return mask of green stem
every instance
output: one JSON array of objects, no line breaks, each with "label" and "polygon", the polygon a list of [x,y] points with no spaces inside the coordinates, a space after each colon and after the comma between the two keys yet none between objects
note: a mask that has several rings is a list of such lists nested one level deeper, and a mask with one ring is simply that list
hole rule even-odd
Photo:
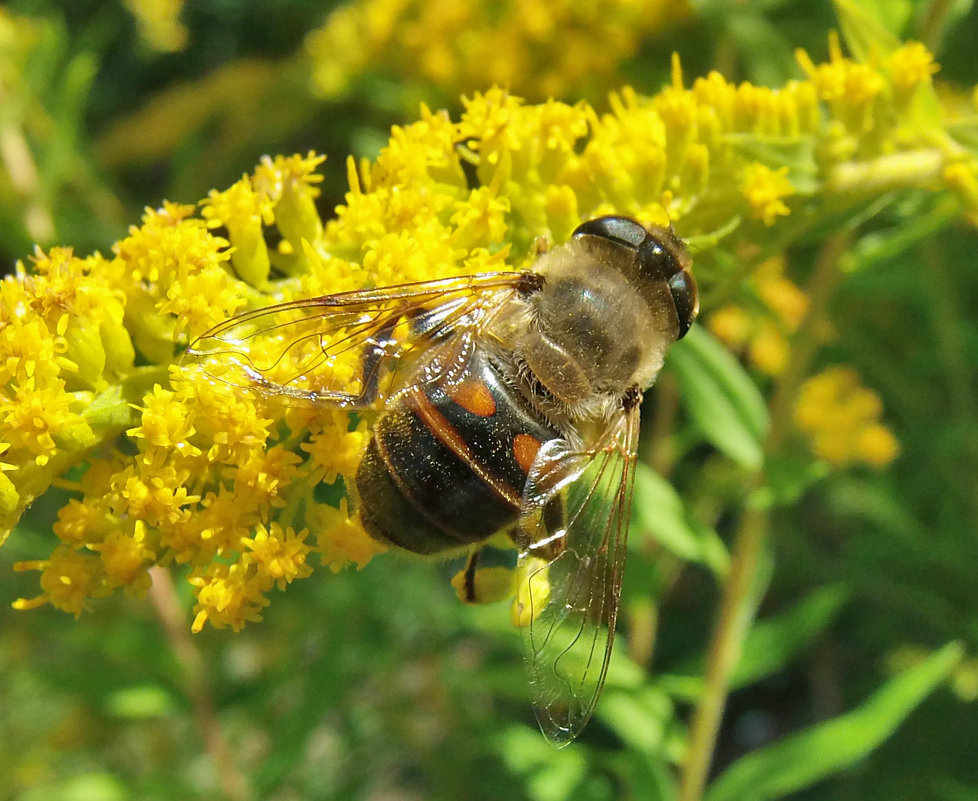
[{"label": "green stem", "polygon": [[842,162],[831,167],[827,172],[824,189],[827,194],[851,194],[876,196],[885,192],[910,187],[924,187],[940,181],[949,157],[959,148],[947,138],[941,141],[942,147],[911,150],[880,156],[871,160]]},{"label": "green stem", "polygon": [[[749,505],[744,512],[733,544],[731,566],[724,586],[716,625],[708,652],[703,689],[692,722],[689,745],[680,784],[679,801],[698,801],[702,798],[730,686],[731,676],[740,659],[744,643],[756,610],[758,577],[765,562],[763,558],[769,535],[769,519],[767,510],[756,505]],[[849,243],[848,234],[838,234],[825,244],[806,288],[809,308],[792,341],[792,357],[786,370],[778,377],[770,405],[770,426],[764,451],[770,457],[781,448],[791,426],[793,402],[821,343],[818,337],[828,299],[841,276],[839,262]],[[752,489],[760,489],[764,483],[764,471],[759,471],[751,480]]]},{"label": "green stem", "polygon": [[199,651],[191,640],[186,619],[170,574],[165,568],[155,567],[151,569],[153,582],[150,591],[150,598],[175,656],[183,671],[184,685],[204,747],[212,762],[224,797],[230,801],[249,801],[252,796],[245,778],[235,765],[217,717],[204,663]]},{"label": "green stem", "polygon": [[931,0],[926,12],[920,19],[917,29],[917,38],[932,52],[938,52],[953,4],[952,0]]}]

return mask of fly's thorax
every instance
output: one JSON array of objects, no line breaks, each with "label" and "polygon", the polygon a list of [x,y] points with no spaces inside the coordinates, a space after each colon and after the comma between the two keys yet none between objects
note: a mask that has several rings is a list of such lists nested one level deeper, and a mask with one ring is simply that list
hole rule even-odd
[{"label": "fly's thorax", "polygon": [[529,372],[557,401],[569,407],[602,405],[598,396],[618,398],[630,387],[638,386],[643,389],[651,385],[662,364],[665,350],[677,337],[676,311],[664,282],[640,281],[637,269],[627,261],[636,257],[623,248],[588,239],[573,240],[541,256],[535,267],[546,278],[542,289],[526,299],[532,322],[523,329],[517,348]]}]

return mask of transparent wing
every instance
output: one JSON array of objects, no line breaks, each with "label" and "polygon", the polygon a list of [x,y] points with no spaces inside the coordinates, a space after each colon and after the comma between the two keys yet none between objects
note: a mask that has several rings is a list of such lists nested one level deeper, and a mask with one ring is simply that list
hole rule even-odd
[{"label": "transparent wing", "polygon": [[519,526],[521,546],[517,602],[521,620],[525,658],[535,712],[544,735],[558,747],[575,739],[590,717],[603,686],[611,652],[620,593],[632,495],[639,416],[637,406],[613,419],[594,446],[574,451],[565,440],[554,440],[543,445],[530,471]]},{"label": "transparent wing", "polygon": [[233,388],[247,389],[292,404],[364,409],[384,400],[411,380],[449,379],[464,368],[479,333],[499,309],[535,276],[531,273],[490,273],[334,294],[284,303],[241,313],[217,325],[190,344],[182,363],[198,366],[208,378]]}]

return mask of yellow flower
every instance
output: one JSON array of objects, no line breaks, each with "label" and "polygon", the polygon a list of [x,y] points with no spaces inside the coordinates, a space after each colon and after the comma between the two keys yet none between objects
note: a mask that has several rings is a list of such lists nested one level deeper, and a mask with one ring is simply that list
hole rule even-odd
[{"label": "yellow flower", "polygon": [[135,18],[141,37],[154,49],[163,52],[175,52],[183,49],[188,39],[188,32],[185,26],[180,22],[179,17],[184,5],[183,0],[124,0],[126,6]]},{"label": "yellow flower", "polygon": [[100,544],[90,546],[100,555],[108,584],[112,586],[124,586],[138,595],[145,593],[153,581],[146,569],[157,560],[155,551],[148,543],[148,526],[142,519],[127,521],[126,527],[120,526],[110,532]]},{"label": "yellow flower", "polygon": [[797,58],[802,68],[815,86],[821,98],[830,102],[837,108],[844,108],[848,111],[864,107],[885,89],[885,80],[874,64],[865,64],[845,58],[837,35],[833,33],[829,40],[830,61],[816,66],[804,50],[797,51]]},{"label": "yellow flower", "polygon": [[308,533],[305,529],[297,535],[291,528],[284,529],[277,523],[272,523],[268,530],[262,525],[258,526],[253,538],[243,538],[242,543],[247,549],[247,555],[252,563],[256,565],[260,573],[274,580],[280,590],[284,590],[287,584],[297,578],[304,578],[311,574],[312,568],[305,563],[309,550],[304,541]]},{"label": "yellow flower", "polygon": [[355,0],[334,10],[323,27],[306,38],[306,49],[315,86],[326,98],[344,94],[367,70],[396,72],[402,84],[424,84],[426,96],[434,90],[454,95],[497,84],[538,99],[576,95],[598,96],[612,84],[620,65],[632,56],[646,35],[685,18],[690,12],[688,3],[665,0],[594,0],[586,4],[568,0],[533,0],[459,3],[448,0]]},{"label": "yellow flower", "polygon": [[195,448],[189,446],[187,440],[195,433],[190,421],[191,415],[189,409],[174,402],[176,393],[163,389],[158,383],[150,394],[143,398],[144,406],[136,406],[142,413],[142,421],[140,426],[130,429],[126,433],[134,439],[145,439],[145,448],[167,448],[172,447],[187,453],[195,454],[200,452]]},{"label": "yellow flower", "polygon": [[736,351],[745,351],[749,362],[760,371],[771,376],[782,372],[790,359],[789,336],[795,332],[808,309],[808,299],[799,287],[784,274],[784,258],[778,257],[767,260],[758,266],[748,285],[762,304],[761,308],[748,310],[740,306],[731,304],[718,309],[707,318],[706,324],[716,336]]},{"label": "yellow flower", "polygon": [[318,531],[317,550],[321,556],[322,562],[334,572],[338,572],[348,565],[353,563],[358,569],[365,566],[375,554],[384,552],[386,548],[367,534],[357,518],[349,514],[347,501],[343,499],[337,509],[323,504],[316,504],[310,512],[310,521],[313,528]]},{"label": "yellow flower", "polygon": [[207,621],[216,627],[229,626],[236,631],[241,629],[246,623],[259,621],[261,617],[260,611],[270,603],[264,594],[267,589],[267,579],[250,569],[248,565],[239,562],[229,565],[215,563],[204,569],[195,570],[187,580],[197,589],[197,602],[194,607],[195,618],[192,624],[192,631],[199,632]]},{"label": "yellow flower", "polygon": [[[240,310],[355,288],[524,267],[539,240],[564,241],[581,220],[610,212],[664,225],[674,223],[680,235],[708,238],[722,229],[733,243],[739,223],[751,217],[757,247],[785,242],[778,227],[791,206],[800,223],[837,213],[835,171],[845,166],[857,190],[862,169],[880,157],[937,164],[924,178],[912,169],[895,173],[888,186],[947,188],[975,210],[975,156],[962,146],[939,148],[933,127],[899,125],[899,92],[926,85],[934,66],[917,46],[878,65],[844,59],[836,43],[825,66],[801,58],[810,78],[773,88],[731,83],[715,72],[688,85],[675,58],[671,85],[651,98],[622,87],[602,114],[585,102],[527,104],[500,87],[469,95],[459,119],[423,107],[416,122],[395,128],[376,160],[347,161],[348,192],[328,220],[317,212],[321,157],[312,154],[264,158],[253,173],[195,206],[169,203],[148,211],[107,256],[81,258],[65,248],[36,253],[32,263],[0,283],[0,442],[6,443],[0,482],[0,520],[8,528],[55,481],[70,491],[46,553],[19,566],[41,572],[41,594],[19,608],[48,603],[78,613],[86,601],[121,588],[141,592],[150,565],[184,565],[196,596],[194,630],[206,624],[239,627],[259,617],[271,590],[309,574],[309,549],[330,569],[364,564],[384,547],[368,537],[345,499],[329,507],[319,485],[353,477],[369,435],[367,419],[352,425],[345,414],[295,406],[235,384],[205,365],[172,364],[193,338]],[[427,68],[441,76],[450,64],[506,71],[502,56],[550,59],[563,71],[574,58],[580,79],[611,67],[610,44],[627,50],[640,32],[619,20],[648,20],[648,4],[630,2],[502,4],[492,36],[455,36],[472,11],[465,3],[376,0],[336,14],[329,23],[384,47],[403,32],[402,53],[433,45]],[[837,378],[798,405],[799,423],[826,459],[884,464],[897,448],[863,393]],[[779,265],[764,265],[752,279],[754,304],[715,312],[713,325],[768,373],[784,367],[787,341],[808,303]],[[320,344],[284,340],[267,319],[252,356],[290,376],[299,375]],[[357,390],[359,362],[355,349],[308,379]],[[553,47],[567,18],[593,33],[587,46]],[[362,54],[334,39],[332,55],[355,62]],[[403,11],[415,21],[406,27],[393,25]]]},{"label": "yellow flower", "polygon": [[861,385],[858,374],[849,367],[832,367],[807,380],[801,389],[795,407],[795,420],[798,427],[811,439],[814,452],[831,464],[843,467],[860,461],[875,467],[882,467],[888,464],[898,455],[899,447],[891,432],[879,422],[882,411],[882,403],[876,394]]},{"label": "yellow flower", "polygon": [[[38,465],[44,466],[58,449],[57,439],[62,439],[65,432],[76,426],[85,426],[84,419],[71,410],[72,397],[64,391],[63,385],[59,382],[46,387],[38,387],[35,379],[31,378],[24,383],[15,386],[11,397],[0,403],[0,415],[8,443],[15,451],[19,450],[31,454]],[[92,444],[94,438],[87,443]]]},{"label": "yellow flower", "polygon": [[83,501],[73,498],[58,512],[58,520],[54,525],[54,532],[63,543],[79,547],[88,544],[101,542],[118,524],[118,518],[110,514],[104,504],[98,500],[87,498]]},{"label": "yellow flower", "polygon": [[265,452],[256,449],[251,452],[245,460],[225,472],[237,489],[250,495],[259,510],[267,512],[271,506],[282,506],[285,502],[282,496],[298,475],[297,465],[302,461],[300,456],[287,450],[281,445],[276,445]]},{"label": "yellow flower", "polygon": [[921,42],[909,42],[889,55],[886,60],[886,64],[896,91],[905,93],[914,89],[919,85],[929,81],[931,76],[940,69],[934,61],[933,56]]},{"label": "yellow flower", "polygon": [[746,166],[741,183],[741,190],[749,205],[752,216],[763,221],[764,225],[771,226],[779,216],[786,216],[790,214],[790,208],[782,201],[796,192],[787,177],[788,171],[786,166],[775,171],[762,164],[755,162]]},{"label": "yellow flower", "polygon": [[367,442],[368,435],[362,423],[356,430],[350,431],[348,415],[336,412],[325,423],[319,423],[321,430],[315,431],[310,435],[309,440],[300,446],[301,450],[310,454],[311,481],[334,484],[338,476],[355,474]]},{"label": "yellow flower", "polygon": [[19,599],[13,603],[16,609],[33,609],[45,603],[79,617],[88,599],[101,597],[107,594],[105,575],[99,557],[85,554],[66,545],[57,547],[47,560],[17,562],[13,568],[18,571],[37,570],[41,572],[41,594],[33,599]]}]

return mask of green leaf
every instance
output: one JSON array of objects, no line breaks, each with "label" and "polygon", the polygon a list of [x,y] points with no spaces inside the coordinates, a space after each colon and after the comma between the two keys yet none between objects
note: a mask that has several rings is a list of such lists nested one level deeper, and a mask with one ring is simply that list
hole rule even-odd
[{"label": "green leaf", "polygon": [[643,534],[651,534],[658,544],[685,561],[699,562],[708,566],[718,575],[725,575],[729,562],[729,555],[721,539],[713,528],[689,519],[686,514],[685,504],[673,486],[647,465],[639,463],[636,468],[636,478],[631,526],[636,529],[635,543]]},{"label": "green leaf", "polygon": [[670,366],[678,378],[684,403],[699,430],[708,441],[735,462],[749,469],[759,469],[763,459],[762,445],[768,426],[767,408],[761,394],[739,362],[714,338],[701,327],[695,326],[670,352]]},{"label": "green leaf", "polygon": [[950,136],[963,146],[968,148],[973,151],[978,151],[978,114],[972,114],[955,119],[949,120],[945,123],[946,129]]},{"label": "green leaf", "polygon": [[669,696],[659,688],[648,685],[635,692],[625,692],[612,690],[605,692],[596,709],[597,716],[612,729],[631,750],[641,753],[653,753],[661,751],[663,743],[675,717],[675,709]]},{"label": "green leaf", "polygon": [[622,749],[613,756],[612,764],[620,787],[615,797],[623,799],[643,799],[643,801],[672,801],[678,797],[678,789],[673,769],[659,754],[626,749]]},{"label": "green leaf", "polygon": [[743,7],[738,14],[727,14],[726,21],[730,35],[738,44],[748,79],[754,84],[774,85],[782,83],[789,77],[788,71],[794,62],[792,46],[782,27],[772,20],[768,13]]},{"label": "green leaf", "polygon": [[807,787],[856,763],[884,742],[916,707],[943,682],[962,658],[963,648],[959,643],[950,643],[923,662],[894,677],[858,708],[834,719],[811,727],[743,757],[726,770],[710,787],[705,796],[706,801],[762,801],[779,798]]},{"label": "green leaf", "polygon": [[784,506],[795,503],[813,484],[825,478],[831,471],[829,464],[805,457],[783,453],[770,455],[765,464],[766,483],[752,493],[751,501],[759,508],[767,509],[778,506]]},{"label": "green leaf", "polygon": [[121,779],[107,772],[90,772],[64,779],[53,785],[43,785],[30,789],[19,797],[20,801],[124,801],[132,797],[129,789]]},{"label": "green leaf", "polygon": [[115,691],[106,700],[106,709],[112,716],[126,719],[137,720],[165,717],[174,711],[175,705],[171,696],[164,688],[154,685],[143,685],[124,688]]},{"label": "green leaf", "polygon": [[900,257],[923,242],[932,241],[934,236],[958,218],[961,212],[959,202],[954,198],[945,196],[938,199],[931,207],[918,210],[916,214],[901,221],[899,226],[871,232],[859,238],[841,259],[841,268],[847,272],[868,269]]},{"label": "green leaf", "polygon": [[559,801],[571,797],[575,790],[586,777],[587,765],[584,750],[572,748],[556,750],[545,741],[538,732],[524,726],[514,726],[503,733],[499,740],[500,753],[509,770],[524,776],[529,797],[535,801]]},{"label": "green leaf", "polygon": [[[848,593],[840,584],[819,588],[792,608],[782,614],[757,622],[753,627],[745,643],[741,657],[731,677],[732,689],[745,686],[779,671],[787,665],[829,625],[848,599]],[[669,693],[684,699],[695,701],[702,691],[704,662],[701,657],[673,674],[660,676],[658,684]]]},{"label": "green leaf", "polygon": [[913,6],[906,0],[862,0],[858,3],[851,0],[834,0],[834,4],[846,45],[855,58],[862,63],[868,63],[875,58],[887,55],[901,46],[902,42],[898,35],[884,24],[883,19],[888,20],[893,28],[899,29],[909,17]]}]

